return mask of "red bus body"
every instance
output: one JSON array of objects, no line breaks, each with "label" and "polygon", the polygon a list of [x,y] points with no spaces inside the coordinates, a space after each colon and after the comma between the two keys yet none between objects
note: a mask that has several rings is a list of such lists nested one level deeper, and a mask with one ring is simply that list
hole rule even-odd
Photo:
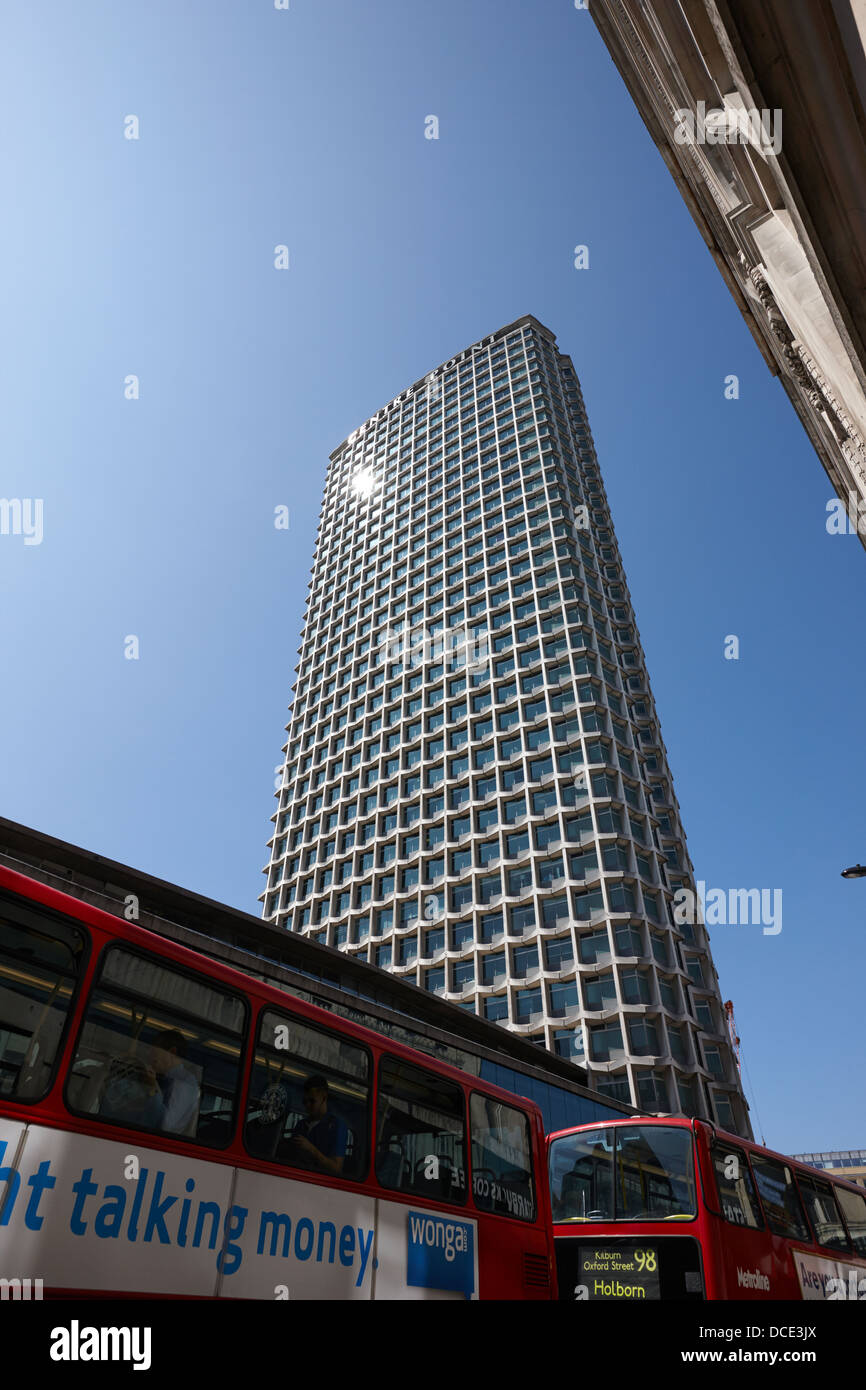
[{"label": "red bus body", "polygon": [[[254,1193],[275,1178],[301,1196],[312,1212],[318,1203],[337,1202],[366,1211],[376,1241],[362,1288],[351,1297],[471,1297],[485,1299],[548,1299],[557,1297],[543,1125],[538,1106],[255,979],[0,866],[0,923],[12,903],[22,903],[56,921],[55,913],[84,933],[87,943],[47,1092],[29,1104],[5,1095],[0,1071],[0,1138],[6,1133],[10,1142],[0,1146],[0,1280],[40,1279],[45,1297],[183,1297],[185,1292],[156,1274],[133,1274],[143,1250],[142,1237],[124,1247],[125,1274],[99,1280],[91,1258],[82,1258],[80,1275],[58,1279],[52,1264],[53,1233],[63,1225],[63,1239],[69,1242],[69,1201],[60,1212],[60,1183],[44,1191],[31,1221],[24,1168],[16,1175],[17,1154],[27,1149],[84,1152],[87,1163],[103,1141],[112,1154],[136,1156],[142,1168],[188,1161]],[[72,1112],[65,1091],[89,999],[107,950],[122,946],[161,966],[174,967],[195,982],[218,987],[243,1002],[246,1013],[239,1065],[241,1080],[228,1142],[220,1148],[164,1133],[151,1133]],[[244,1130],[260,1020],[266,1009],[305,1026],[332,1046],[355,1047],[370,1057],[366,1172],[351,1178],[291,1168],[253,1155],[245,1145]],[[462,1094],[467,1174],[462,1202],[405,1192],[381,1182],[373,1136],[384,1061],[392,1068],[407,1068]],[[535,1209],[530,1219],[483,1209],[475,1193],[490,1190],[491,1182],[470,1168],[471,1097],[526,1117],[532,1155]],[[407,1285],[407,1234],[411,1212],[422,1207],[416,1218],[433,1236],[469,1225],[475,1231],[477,1280],[471,1292],[429,1283]],[[304,1272],[329,1263],[338,1271],[345,1252],[331,1218],[319,1221],[319,1249],[305,1266],[275,1257],[262,1281],[263,1291],[241,1297],[335,1297],[309,1292]],[[236,1297],[231,1278],[222,1277],[212,1291],[190,1286],[186,1297]],[[160,1255],[163,1227],[157,1202],[146,1254],[151,1261]],[[0,958],[0,999],[5,977],[40,974]],[[265,1257],[255,1247],[255,1230],[250,1227],[249,1263]],[[112,1187],[114,1203],[126,1196],[121,1182]],[[447,1273],[449,1250],[434,1251]],[[30,1260],[30,1268],[18,1268],[19,1250]],[[111,1255],[117,1238],[101,1240]],[[273,1247],[277,1226],[273,1221],[268,1228]],[[295,1249],[299,1247],[301,1220],[296,1226]],[[266,1201],[274,1203],[272,1182]],[[9,1024],[0,1014],[0,1031]],[[273,1294],[287,1282],[285,1294]]]},{"label": "red bus body", "polygon": [[[638,1118],[566,1129],[548,1136],[552,1206],[560,1293],[563,1300],[641,1301],[647,1298],[763,1301],[813,1299],[866,1301],[866,1193],[862,1187],[839,1180],[699,1120],[680,1118]],[[658,1145],[661,1132],[675,1130],[686,1136],[694,1173],[693,1213],[664,1210],[677,1204],[663,1163],[646,1156]],[[598,1210],[576,1215],[587,1193],[596,1205],[605,1201],[609,1190],[598,1176],[606,1168],[606,1155],[593,1175],[593,1155],[612,1141],[600,1141],[600,1130],[611,1134],[617,1159],[610,1159],[615,1212],[622,1204],[626,1219],[600,1220]],[[627,1207],[647,1202],[647,1187],[666,1192],[653,1221],[629,1219]],[[638,1142],[643,1156],[630,1166],[629,1146]],[[815,1203],[829,1219],[817,1224]],[[784,1186],[776,1182],[782,1169],[790,1176]],[[577,1135],[580,1151],[568,1151]],[[798,1228],[781,1234],[785,1224]]]}]

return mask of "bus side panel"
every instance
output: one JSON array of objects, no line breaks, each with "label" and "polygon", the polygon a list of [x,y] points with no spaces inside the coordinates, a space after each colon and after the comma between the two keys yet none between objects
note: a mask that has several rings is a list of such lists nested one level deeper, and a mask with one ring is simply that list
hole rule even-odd
[{"label": "bus side panel", "polygon": [[[740,1228],[708,1214],[706,1219],[703,1251],[709,1298],[721,1300],[739,1299],[765,1301],[775,1296],[766,1290],[773,1285],[773,1254],[765,1232]],[[742,1281],[738,1284],[738,1270]]]},{"label": "bus side panel", "polygon": [[800,1297],[807,1301],[866,1301],[866,1267],[863,1263],[856,1265],[841,1255],[825,1249],[820,1254],[792,1246],[789,1253],[794,1266]]},{"label": "bus side panel", "polygon": [[523,1291],[524,1251],[546,1252],[544,1232],[527,1224],[385,1200],[287,1176],[280,1177],[148,1148],[132,1139],[122,1143],[0,1118],[0,1278],[41,1280],[47,1294],[54,1290],[175,1297],[317,1300],[479,1298],[479,1266],[487,1272],[484,1297],[546,1297],[534,1288]]},{"label": "bus side panel", "polygon": [[[711,1130],[703,1121],[694,1121],[697,1150],[704,1195],[704,1205],[701,1218],[707,1291],[707,1297],[720,1300],[765,1301],[799,1299],[801,1295],[793,1271],[785,1242],[764,1227],[754,1229],[723,1218],[717,1211],[719,1202],[710,1148]],[[738,1150],[743,1141],[737,1140]]]},{"label": "bus side panel", "polygon": [[485,1300],[550,1300],[556,1298],[556,1274],[551,1257],[552,1243],[552,1228],[549,1235],[539,1226],[501,1218],[490,1218],[482,1223],[482,1244],[483,1248],[481,1297]]},{"label": "bus side panel", "polygon": [[234,1233],[230,1231],[219,1289],[220,1297],[268,1300],[369,1300],[372,1296],[375,1261],[375,1198],[364,1193],[348,1191],[313,1182],[238,1169],[232,1206]]},{"label": "bus side panel", "polygon": [[[133,1142],[120,1143],[28,1124],[13,1176],[0,1167],[0,1194],[5,1195],[0,1230],[0,1278],[41,1278],[46,1290],[56,1288],[214,1297],[226,1215],[230,1208],[233,1168],[158,1151]],[[21,1124],[0,1118],[0,1147],[6,1142],[4,1166],[15,1147]]]},{"label": "bus side panel", "polygon": [[20,1176],[16,1178],[16,1162],[20,1148],[26,1137],[27,1126],[25,1122],[17,1121],[0,1115],[0,1278],[6,1273],[2,1267],[2,1258],[5,1247],[8,1242],[7,1226],[12,1210],[12,1196],[16,1195]]},{"label": "bus side panel", "polygon": [[708,1239],[705,1243],[705,1257],[711,1247],[718,1291],[714,1297],[726,1300],[751,1301],[765,1301],[800,1299],[800,1291],[793,1273],[789,1252],[784,1241],[764,1229],[752,1230],[710,1215],[707,1222]]}]

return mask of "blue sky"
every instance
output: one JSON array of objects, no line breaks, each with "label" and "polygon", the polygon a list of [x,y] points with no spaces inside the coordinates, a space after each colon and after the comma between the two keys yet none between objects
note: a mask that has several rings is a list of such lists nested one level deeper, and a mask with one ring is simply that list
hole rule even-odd
[{"label": "blue sky", "polygon": [[[0,173],[8,201],[0,233],[4,326],[0,380],[1,495],[44,499],[43,544],[0,536],[2,814],[256,913],[275,766],[279,760],[327,456],[354,426],[443,359],[528,311],[550,326],[580,374],[697,875],[710,886],[782,889],[783,932],[718,925],[710,934],[724,998],[735,1000],[756,1133],[787,1152],[864,1145],[862,1003],[866,882],[843,882],[839,870],[866,857],[863,802],[864,554],[858,539],[825,532],[830,485],[780,385],[768,372],[588,15],[566,0],[369,0],[293,0],[287,13],[262,0],[148,0],[147,4],[19,2],[8,9],[0,68]],[[276,504],[291,508],[289,533],[273,529]],[[290,270],[274,270],[274,246],[289,245]],[[573,269],[574,245],[589,246],[589,270]],[[726,635],[740,637],[740,660],[723,659]],[[139,375],[140,400],[124,400],[124,378]],[[139,117],[140,139],[124,139],[124,117]],[[140,638],[140,660],[123,658],[128,634]],[[740,399],[724,399],[727,374],[739,376]],[[428,114],[439,116],[440,139],[423,138]]]}]

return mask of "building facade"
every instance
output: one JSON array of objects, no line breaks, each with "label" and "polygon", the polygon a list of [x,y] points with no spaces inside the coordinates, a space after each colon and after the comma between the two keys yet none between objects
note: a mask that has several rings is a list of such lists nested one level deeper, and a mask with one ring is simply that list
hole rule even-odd
[{"label": "building facade", "polygon": [[842,1178],[866,1187],[866,1149],[857,1151],[835,1151],[792,1155],[799,1161],[820,1169],[829,1171],[833,1176]]},{"label": "building facade", "polygon": [[825,517],[815,517],[832,534],[858,535],[866,547],[866,50],[866,0],[590,0],[590,13],[770,370],[780,379],[815,448],[832,485]]},{"label": "building facade", "polygon": [[749,1123],[704,925],[675,919],[674,894],[694,881],[640,643],[576,372],[548,329],[528,315],[473,345],[401,393],[338,446],[328,468],[263,897],[265,919],[371,961],[584,1067],[597,1094],[647,1111],[693,1113],[748,1135]]}]

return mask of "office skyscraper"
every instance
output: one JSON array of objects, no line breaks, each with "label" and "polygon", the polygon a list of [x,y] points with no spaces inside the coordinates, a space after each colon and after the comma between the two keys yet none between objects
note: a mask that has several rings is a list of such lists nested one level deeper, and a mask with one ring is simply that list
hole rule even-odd
[{"label": "office skyscraper", "polygon": [[549,330],[529,315],[473,345],[401,393],[334,450],[328,468],[263,901],[265,917],[367,959],[576,1061],[600,1093],[650,1111],[686,1111],[744,1133],[750,1129],[705,929],[700,922],[675,922],[674,894],[695,885],[648,679],[577,376]]}]

